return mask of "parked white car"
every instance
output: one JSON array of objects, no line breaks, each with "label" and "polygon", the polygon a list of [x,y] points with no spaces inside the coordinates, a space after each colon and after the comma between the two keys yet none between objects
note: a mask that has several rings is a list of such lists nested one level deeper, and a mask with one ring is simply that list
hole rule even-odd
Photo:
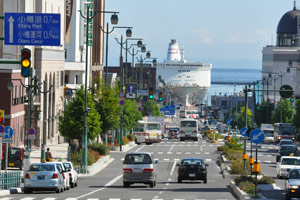
[{"label": "parked white car", "polygon": [[78,178],[78,174],[76,170],[75,170],[72,162],[63,162],[64,167],[65,167],[68,172],[66,172],[68,175],[70,179],[70,184],[71,188],[77,187]]},{"label": "parked white car", "polygon": [[286,177],[291,169],[294,168],[300,168],[300,157],[290,156],[282,156],[279,162],[277,162],[277,178]]},{"label": "parked white car", "polygon": [[68,175],[68,172],[64,166],[62,162],[54,162],[52,163],[56,164],[57,168],[62,171],[62,172],[64,179],[64,190],[69,190],[70,188],[70,179]]}]

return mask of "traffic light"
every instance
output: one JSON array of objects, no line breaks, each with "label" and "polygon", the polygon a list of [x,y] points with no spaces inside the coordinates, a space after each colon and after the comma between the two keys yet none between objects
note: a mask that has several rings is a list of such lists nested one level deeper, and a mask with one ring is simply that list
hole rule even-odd
[{"label": "traffic light", "polygon": [[150,87],[149,90],[149,99],[153,99],[154,98],[154,94],[153,87]]},{"label": "traffic light", "polygon": [[162,101],[163,100],[162,93],[163,92],[159,92],[159,101]]},{"label": "traffic light", "polygon": [[291,96],[290,99],[291,102],[294,102],[295,101],[295,97],[293,96]]},{"label": "traffic light", "polygon": [[260,104],[258,102],[256,105],[257,110],[261,109],[260,108]]},{"label": "traffic light", "polygon": [[21,75],[24,77],[29,77],[31,74],[32,69],[30,68],[31,66],[31,50],[26,48],[23,48],[21,51]]},{"label": "traffic light", "polygon": [[4,110],[1,110],[0,108],[0,123],[3,124],[4,122]]}]

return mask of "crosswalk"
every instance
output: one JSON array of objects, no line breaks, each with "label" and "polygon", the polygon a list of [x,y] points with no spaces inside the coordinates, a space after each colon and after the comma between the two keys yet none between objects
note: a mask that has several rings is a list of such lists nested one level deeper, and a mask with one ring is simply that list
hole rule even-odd
[{"label": "crosswalk", "polygon": [[[25,197],[17,200],[19,200],[36,200],[41,198],[33,197]],[[52,200],[61,199],[63,198],[53,197],[49,197],[41,199],[42,200]],[[11,197],[3,197],[5,198],[0,198],[0,200],[16,200],[18,199]],[[99,198],[88,198],[85,200],[102,200]],[[65,200],[77,200],[77,198],[73,198],[72,197],[68,198],[63,199]],[[106,199],[109,200],[123,200],[120,198],[108,198],[110,199]],[[132,199],[128,199],[131,200],[144,200],[141,198],[130,198]],[[162,198],[154,198],[151,200],[165,200]],[[185,200],[187,199],[179,198],[175,198],[172,200]],[[192,199],[195,200],[207,200],[205,199]],[[215,199],[218,200],[228,200],[226,199]],[[167,200],[171,200],[173,199],[169,199]],[[126,200],[128,200],[127,198]]]},{"label": "crosswalk", "polygon": [[[161,159],[155,159],[158,160],[160,162],[175,162],[176,161],[177,162],[181,160],[180,158],[174,158],[170,159],[168,158],[165,158]],[[204,159],[204,160],[206,163],[211,162],[213,162],[213,160],[211,159]],[[119,159],[122,161],[124,161],[124,158]]]}]

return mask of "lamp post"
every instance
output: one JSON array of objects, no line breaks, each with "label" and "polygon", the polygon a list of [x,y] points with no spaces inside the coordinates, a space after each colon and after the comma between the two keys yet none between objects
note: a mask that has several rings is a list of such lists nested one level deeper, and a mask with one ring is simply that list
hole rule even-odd
[{"label": "lamp post", "polygon": [[[108,35],[113,32],[114,29],[113,28],[110,32],[109,29],[109,24],[107,21],[106,28],[106,32],[101,26],[101,30],[106,34],[106,51],[105,60],[106,58],[105,65],[105,84],[107,88],[108,86]],[[100,12],[105,13],[114,13],[111,17],[111,24],[118,24],[118,18],[116,14],[120,12],[103,11]]]}]

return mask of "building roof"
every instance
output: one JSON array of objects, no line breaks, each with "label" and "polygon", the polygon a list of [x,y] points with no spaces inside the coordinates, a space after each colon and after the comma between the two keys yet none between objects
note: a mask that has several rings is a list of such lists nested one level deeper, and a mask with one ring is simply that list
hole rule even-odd
[{"label": "building roof", "polygon": [[283,15],[278,24],[277,29],[277,33],[281,33],[296,34],[297,32],[297,16],[300,16],[300,10],[297,10],[295,6],[294,9],[290,11],[289,11]]}]

